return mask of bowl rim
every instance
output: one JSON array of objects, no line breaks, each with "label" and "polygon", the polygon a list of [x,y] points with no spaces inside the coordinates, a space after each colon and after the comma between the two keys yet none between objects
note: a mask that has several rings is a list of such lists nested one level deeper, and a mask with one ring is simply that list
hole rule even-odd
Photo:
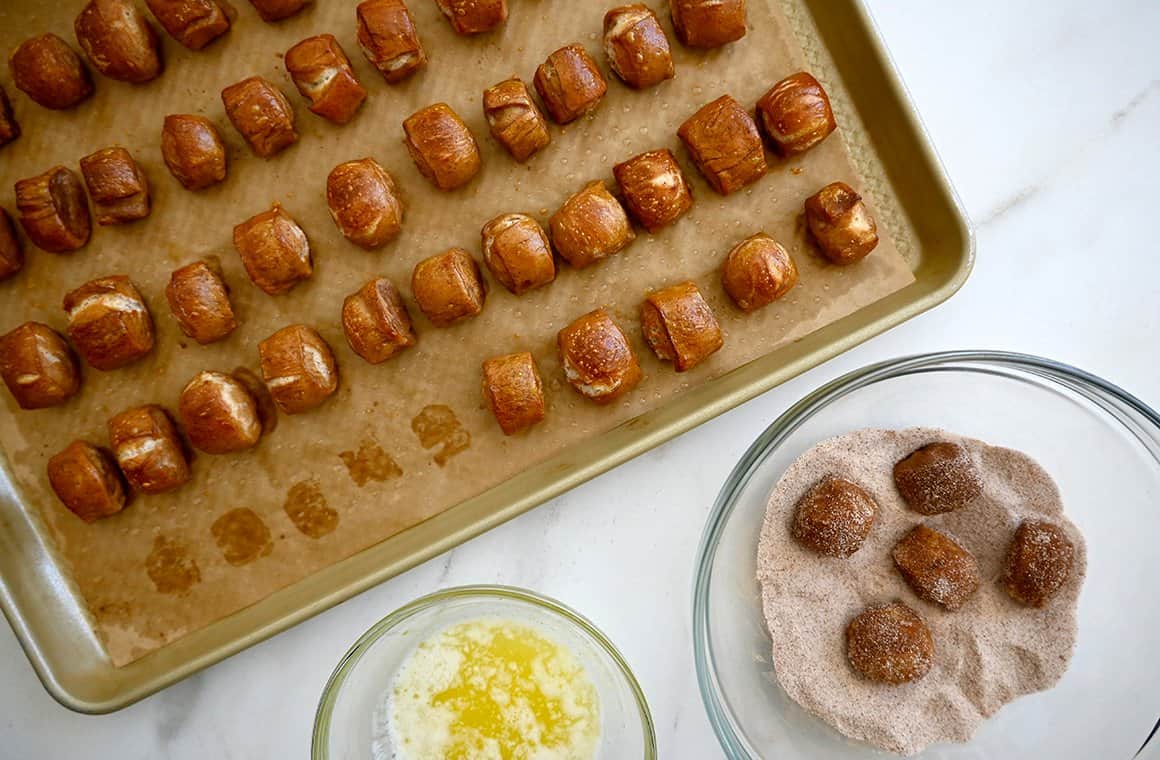
[{"label": "bowl rim", "polygon": [[645,753],[644,760],[657,760],[657,743],[655,727],[646,697],[627,661],[610,639],[593,623],[578,612],[557,600],[530,590],[511,586],[479,584],[453,587],[427,594],[411,601],[382,618],[363,633],[341,658],[324,687],[315,716],[311,744],[312,760],[326,760],[330,757],[327,743],[333,710],[343,684],[370,647],[386,634],[418,613],[454,600],[471,599],[501,599],[531,605],[563,619],[588,636],[611,660],[632,692],[641,722]]},{"label": "bowl rim", "polygon": [[[748,447],[723,484],[706,521],[694,563],[692,638],[697,684],[708,719],[726,756],[733,760],[758,760],[740,737],[734,717],[722,698],[710,638],[708,614],[709,583],[720,537],[735,508],[738,496],[766,456],[817,412],[853,392],[882,381],[920,373],[960,371],[998,375],[1014,379],[1029,373],[1085,398],[1131,432],[1156,461],[1160,464],[1160,415],[1142,400],[1111,382],[1068,364],[1030,354],[987,350],[957,350],[908,355],[867,365],[846,373],[812,391],[777,417]],[[1160,747],[1160,719],[1134,756],[1138,757],[1147,749]]]}]

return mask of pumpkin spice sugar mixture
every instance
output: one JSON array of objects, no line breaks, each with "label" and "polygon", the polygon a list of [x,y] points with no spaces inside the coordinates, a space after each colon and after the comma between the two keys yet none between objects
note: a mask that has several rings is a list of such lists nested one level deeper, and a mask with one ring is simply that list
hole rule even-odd
[{"label": "pumpkin spice sugar mixture", "polygon": [[[847,736],[899,754],[913,755],[935,742],[966,742],[986,718],[1017,697],[1053,687],[1067,668],[1076,639],[1076,608],[1084,577],[1086,555],[1082,535],[1065,516],[1059,492],[1048,473],[1026,455],[936,429],[915,428],[898,431],[866,429],[825,440],[795,460],[771,493],[758,547],[757,566],[777,681],[794,701]],[[825,520],[851,514],[859,518],[856,541],[847,533],[840,552],[825,552],[800,539],[802,520],[819,515],[818,492],[833,488],[833,478],[840,478],[848,502],[852,483],[876,504],[870,528],[864,526],[871,509],[822,511]],[[1035,546],[1051,541],[1066,569],[1054,564],[1046,583],[1028,581],[1029,555],[1045,566],[1044,552],[1027,551],[1028,535],[1046,535]],[[930,483],[931,473],[940,473],[955,487]],[[1019,593],[1029,587],[1049,593]]]}]

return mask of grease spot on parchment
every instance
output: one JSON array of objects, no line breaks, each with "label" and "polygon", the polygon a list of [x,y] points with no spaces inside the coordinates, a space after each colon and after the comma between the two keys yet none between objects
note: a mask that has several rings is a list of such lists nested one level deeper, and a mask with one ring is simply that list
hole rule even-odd
[{"label": "grease spot on parchment", "polygon": [[165,536],[156,536],[152,550],[145,561],[145,570],[159,593],[180,595],[188,592],[190,588],[201,580],[200,571],[196,561],[190,557],[187,546],[179,541]]},{"label": "grease spot on parchment", "polygon": [[412,428],[424,449],[429,449],[440,446],[433,459],[437,465],[443,466],[454,456],[470,447],[471,434],[463,427],[451,408],[444,405],[430,405],[423,408],[412,421]]},{"label": "grease spot on parchment", "polygon": [[373,439],[367,438],[361,442],[357,451],[342,451],[339,456],[346,466],[350,477],[359,487],[365,486],[369,481],[382,482],[402,476],[403,471],[392,457]]},{"label": "grease spot on parchment", "polygon": [[273,547],[269,529],[257,514],[249,508],[237,508],[223,514],[211,525],[211,532],[214,540],[226,561],[233,566],[242,566],[271,553]]},{"label": "grease spot on parchment", "polygon": [[297,482],[289,490],[283,508],[289,518],[299,531],[310,538],[318,539],[334,531],[339,523],[339,513],[328,506],[327,501],[317,482],[313,480]]}]

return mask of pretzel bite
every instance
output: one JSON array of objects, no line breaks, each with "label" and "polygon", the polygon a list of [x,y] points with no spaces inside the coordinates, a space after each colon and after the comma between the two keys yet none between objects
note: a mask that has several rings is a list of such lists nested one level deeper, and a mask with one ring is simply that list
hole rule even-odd
[{"label": "pretzel bite", "polygon": [[305,325],[297,324],[281,329],[259,344],[261,372],[271,396],[279,408],[286,414],[297,414],[315,408],[336,392],[338,385],[338,371],[331,349],[324,339],[312,328]]},{"label": "pretzel bite", "polygon": [[676,76],[668,39],[655,14],[646,5],[634,4],[611,9],[604,17],[603,30],[604,49],[611,68],[622,81],[635,89],[646,89]]},{"label": "pretzel bite", "polygon": [[726,257],[722,272],[722,281],[725,291],[741,310],[749,312],[759,309],[782,297],[798,283],[798,270],[787,249],[764,233],[758,233],[735,246]]},{"label": "pretzel bite", "polygon": [[331,216],[341,233],[351,242],[367,250],[373,250],[381,247],[396,237],[401,230],[404,208],[397,186],[392,176],[370,157],[343,163],[334,168],[327,178],[327,201]]},{"label": "pretzel bite", "polygon": [[149,312],[139,292],[127,276],[115,275],[90,281],[64,295],[63,306],[68,315],[68,334],[77,350],[89,365],[99,370],[108,371],[120,368],[141,358],[150,352],[154,343],[153,323]]},{"label": "pretzel bite", "polygon": [[80,379],[76,361],[63,337],[47,325],[35,322],[27,322],[0,337],[0,375],[19,406],[23,409],[38,409],[60,405],[76,394],[80,387]]},{"label": "pretzel bite", "polygon": [[345,298],[342,311],[342,322],[345,335],[349,345],[358,355],[371,364],[380,364],[416,342],[411,321],[399,291],[389,279],[382,277],[369,281],[359,291]]},{"label": "pretzel bite", "polygon": [[507,17],[508,12],[506,0],[435,0],[438,6],[448,20],[455,32],[462,35],[476,34],[490,31],[503,24]]},{"label": "pretzel bite", "polygon": [[21,133],[20,127],[14,116],[7,94],[2,86],[0,86],[0,148],[19,137]]},{"label": "pretzel bite", "polygon": [[38,176],[20,180],[15,183],[16,201],[22,227],[31,241],[44,250],[56,253],[68,252],[81,248],[88,242],[91,232],[91,221],[84,190],[76,174],[64,167],[59,165]]},{"label": "pretzel bite", "polygon": [[716,48],[743,38],[746,33],[747,16],[745,0],[671,0],[670,5],[673,24],[680,41],[687,46],[697,48]]},{"label": "pretzel bite", "polygon": [[143,493],[154,494],[175,489],[189,480],[190,472],[188,461],[175,427],[166,411],[156,404],[130,408],[110,419],[107,425],[110,444],[119,466],[130,486]]},{"label": "pretzel bite", "polygon": [[607,85],[598,67],[584,47],[578,44],[571,44],[555,51],[537,68],[534,78],[534,85],[553,120],[560,124],[570,123],[595,108],[606,94]]},{"label": "pretzel bite", "polygon": [[1044,607],[1066,583],[1072,572],[1075,555],[1075,546],[1064,530],[1055,524],[1038,520],[1025,520],[1017,528],[1004,560],[1000,582],[1009,595],[1016,601],[1027,606],[1039,608]]},{"label": "pretzel bite", "polygon": [[911,608],[900,601],[887,604],[871,605],[850,621],[846,629],[847,657],[852,667],[867,680],[893,685],[919,680],[927,674],[933,665],[936,650],[931,632],[925,621]]},{"label": "pretzel bite", "polygon": [[568,199],[564,204],[549,220],[552,241],[560,255],[576,268],[586,267],[622,250],[636,238],[623,207],[608,191],[603,181],[594,181]]},{"label": "pretzel bite", "polygon": [[835,130],[837,126],[827,94],[819,82],[807,72],[799,72],[776,83],[757,103],[757,112],[760,124],[776,151],[785,158],[805,152],[819,143]]},{"label": "pretzel bite", "polygon": [[6,210],[0,207],[0,282],[13,276],[23,268],[24,259],[21,244],[11,220]]},{"label": "pretzel bite", "polygon": [[921,524],[916,526],[896,543],[891,552],[896,567],[903,578],[919,598],[952,611],[959,610],[977,590],[981,582],[980,570],[976,558],[965,548],[944,533]]},{"label": "pretzel bite", "polygon": [[483,108],[492,136],[519,162],[523,162],[550,143],[551,139],[544,116],[533,100],[525,84],[519,78],[512,78],[485,90],[483,96]]},{"label": "pretzel bite", "polygon": [[599,404],[608,404],[628,392],[640,381],[642,374],[635,355],[624,333],[603,309],[598,309],[579,318],[558,333],[558,346],[565,377],[578,393]]},{"label": "pretzel bite", "polygon": [[183,333],[203,345],[223,339],[238,326],[225,284],[219,272],[212,268],[204,261],[198,261],[174,270],[166,289],[166,296],[172,313]]},{"label": "pretzel bite", "polygon": [[192,446],[208,454],[222,454],[238,452],[253,447],[258,443],[262,433],[262,426],[254,398],[242,383],[227,374],[211,371],[203,371],[193,378],[180,393],[178,412],[182,426]]},{"label": "pretzel bite", "polygon": [[858,484],[830,473],[812,486],[796,503],[790,534],[802,546],[822,556],[841,558],[849,557],[859,550],[871,531],[878,513],[878,505],[870,494]]},{"label": "pretzel bite", "polygon": [[713,188],[723,195],[728,195],[760,179],[767,169],[762,142],[754,120],[733,97],[725,95],[703,107],[680,126],[678,134],[699,169]]},{"label": "pretzel bite", "polygon": [[951,512],[967,506],[984,492],[982,477],[969,451],[958,444],[946,441],[936,441],[920,447],[896,463],[893,469],[894,480],[897,490],[911,509],[923,515],[936,515]]},{"label": "pretzel bite", "polygon": [[296,142],[299,138],[294,126],[294,112],[285,95],[273,84],[259,76],[253,76],[227,87],[222,91],[221,96],[228,118],[256,155],[266,158],[274,155]]},{"label": "pretzel bite", "polygon": [[188,190],[200,190],[224,180],[227,173],[227,155],[220,135],[213,123],[200,115],[166,115],[162,132],[161,145],[163,158],[172,175]]},{"label": "pretzel bite", "polygon": [[436,327],[447,327],[459,321],[476,316],[482,311],[485,299],[485,288],[478,266],[470,254],[461,248],[452,248],[442,253],[419,262],[414,269],[412,277],[412,293],[421,310]]},{"label": "pretzel bite", "polygon": [[641,307],[642,330],[647,343],[662,361],[672,361],[677,372],[687,371],[720,349],[724,343],[720,327],[713,312],[694,283],[688,281],[649,294]]},{"label": "pretzel bite", "polygon": [[496,280],[512,293],[518,295],[554,281],[556,273],[554,259],[546,233],[536,220],[524,214],[503,214],[494,218],[484,225],[481,232],[484,262]]},{"label": "pretzel bite", "polygon": [[878,242],[876,223],[859,194],[843,182],[835,182],[826,186],[805,201],[805,215],[810,232],[824,255],[833,264],[846,265],[859,261],[873,251]]},{"label": "pretzel bite", "polygon": [[367,90],[362,86],[352,68],[349,60],[336,38],[330,34],[323,34],[303,40],[288,50],[284,57],[284,64],[300,94],[311,101],[310,111],[338,124],[345,124],[352,119],[367,96]]},{"label": "pretzel bite", "polygon": [[482,388],[485,399],[504,434],[509,436],[528,428],[543,420],[545,416],[545,400],[542,380],[532,353],[522,352],[488,359],[482,363]]},{"label": "pretzel bite", "polygon": [[35,102],[44,107],[59,110],[72,108],[93,94],[93,85],[89,74],[77,53],[59,36],[49,33],[25,41],[16,48],[9,58],[9,67],[15,86]]},{"label": "pretzel bite", "polygon": [[280,204],[275,203],[270,210],[257,214],[234,228],[233,239],[235,247],[251,280],[268,295],[280,295],[288,292],[298,284],[312,275],[313,269],[309,243],[305,234],[292,217],[284,211]]},{"label": "pretzel bite", "polygon": [[672,152],[668,148],[643,153],[615,166],[613,171],[625,199],[625,204],[634,218],[652,234],[674,222],[689,210],[693,203],[691,188]]},{"label": "pretzel bite", "polygon": [[405,143],[419,171],[440,190],[452,190],[467,184],[478,172],[481,166],[481,158],[478,146],[471,132],[459,116],[445,103],[438,103],[420,110],[404,121]]},{"label": "pretzel bite", "polygon": [[365,0],[356,7],[358,27],[357,37],[359,45],[368,61],[378,69],[388,83],[396,83],[408,77],[426,64],[427,58],[412,18],[404,0]]},{"label": "pretzel bite", "polygon": [[276,22],[290,17],[298,13],[313,1],[311,0],[249,0],[251,4],[256,10],[264,22]]},{"label": "pretzel bite", "polygon": [[89,0],[75,20],[74,29],[78,43],[92,66],[100,73],[112,79],[135,84],[145,83],[159,76],[162,70],[158,37],[132,0]]},{"label": "pretzel bite", "polygon": [[194,51],[201,50],[230,29],[231,22],[229,17],[215,0],[145,0],[146,4],[157,20],[167,33],[183,46]]},{"label": "pretzel bite", "polygon": [[121,475],[108,453],[82,440],[77,440],[48,460],[47,475],[53,491],[68,510],[87,523],[118,513],[125,507],[126,494]]},{"label": "pretzel bite", "polygon": [[150,197],[148,183],[144,174],[129,152],[123,148],[115,147],[103,149],[84,157],[80,161],[80,168],[97,214],[97,222],[101,225],[121,224],[144,218],[150,214]]}]

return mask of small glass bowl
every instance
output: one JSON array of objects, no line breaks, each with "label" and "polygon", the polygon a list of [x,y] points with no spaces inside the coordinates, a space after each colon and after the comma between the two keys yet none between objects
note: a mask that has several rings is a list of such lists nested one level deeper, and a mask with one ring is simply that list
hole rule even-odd
[{"label": "small glass bowl", "polygon": [[313,760],[389,760],[397,756],[385,731],[375,729],[385,725],[385,701],[396,674],[418,643],[456,623],[484,617],[496,617],[528,624],[572,652],[584,667],[599,694],[601,711],[601,740],[596,756],[598,760],[656,759],[656,733],[644,694],[620,652],[591,622],[559,602],[526,590],[500,586],[468,586],[444,590],[415,600],[384,618],[367,631],[343,657],[325,687],[316,715],[312,743]]},{"label": "small glass bowl", "polygon": [[792,702],[777,685],[756,577],[756,547],[769,493],[788,466],[805,451],[826,438],[863,428],[940,427],[996,445],[1020,449],[1039,461],[1059,484],[1068,515],[1086,535],[1089,567],[1079,605],[1077,647],[1067,673],[1053,689],[1016,700],[985,721],[969,744],[935,744],[920,756],[942,760],[1025,757],[1104,758],[1160,757],[1160,739],[1154,738],[1160,713],[1160,590],[1160,415],[1111,383],[1071,367],[1038,357],[996,352],[951,352],[903,358],[859,369],[815,391],[783,414],[750,447],[723,485],[702,537],[694,581],[693,630],[695,665],[703,701],[720,742],[729,758],[882,758],[882,752],[849,740]]}]

